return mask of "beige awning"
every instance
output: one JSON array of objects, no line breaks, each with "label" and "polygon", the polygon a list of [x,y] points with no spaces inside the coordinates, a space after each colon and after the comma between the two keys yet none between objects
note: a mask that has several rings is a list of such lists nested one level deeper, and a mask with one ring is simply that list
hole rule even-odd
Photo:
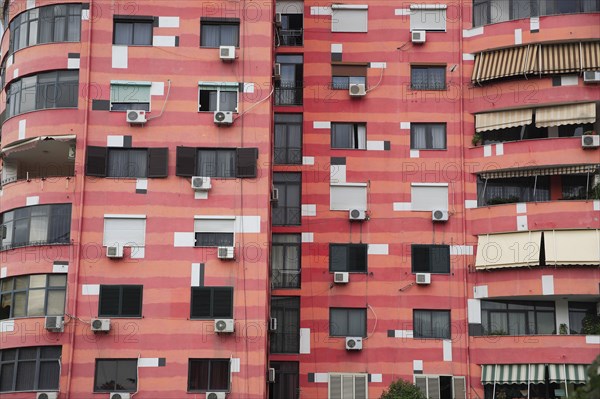
[{"label": "beige awning", "polygon": [[596,119],[596,103],[583,103],[581,104],[574,104],[540,108],[536,109],[536,127],[540,128],[573,124],[579,124],[594,123]]},{"label": "beige awning", "polygon": [[595,42],[584,42],[581,44],[582,64],[582,69],[587,71],[600,69],[600,41]]},{"label": "beige awning", "polygon": [[40,136],[28,139],[21,140],[10,144],[2,148],[0,152],[2,156],[6,156],[11,153],[16,152],[32,149],[36,147],[40,142],[49,140],[62,141],[70,141],[76,139],[76,135],[63,135],[61,136]]},{"label": "beige awning", "polygon": [[565,165],[540,168],[518,169],[512,169],[498,170],[481,173],[480,176],[483,179],[497,179],[521,177],[546,176],[556,175],[579,174],[594,174],[600,169],[600,165],[596,164],[585,164],[581,165]]},{"label": "beige awning", "polygon": [[539,53],[540,65],[540,73],[545,74],[579,72],[581,69],[581,65],[580,42],[573,42],[571,43],[543,44],[540,45]]},{"label": "beige awning", "polygon": [[548,231],[544,232],[545,253],[546,263],[547,266],[575,265],[600,265],[600,230],[564,230],[562,231]]},{"label": "beige awning", "polygon": [[476,131],[480,132],[501,129],[512,127],[527,125],[531,124],[533,119],[533,109],[517,109],[515,110],[510,110],[490,113],[476,114],[475,117]]},{"label": "beige awning", "polygon": [[539,265],[539,258],[541,242],[541,232],[527,232],[481,235],[478,239],[478,243],[475,267],[480,269],[518,267]]},{"label": "beige awning", "polygon": [[477,54],[475,61],[475,66],[472,77],[472,81],[478,82],[512,76],[520,75],[524,74],[525,70],[529,68],[529,54],[532,47],[537,47],[535,46],[521,46],[489,51]]}]

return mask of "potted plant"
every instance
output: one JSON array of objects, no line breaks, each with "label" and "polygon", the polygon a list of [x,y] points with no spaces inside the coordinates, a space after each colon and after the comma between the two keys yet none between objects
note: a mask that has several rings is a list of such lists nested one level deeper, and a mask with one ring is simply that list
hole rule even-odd
[{"label": "potted plant", "polygon": [[583,135],[595,135],[597,134],[595,130],[590,130],[583,132]]},{"label": "potted plant", "polygon": [[566,324],[565,323],[561,323],[559,327],[559,334],[562,335],[567,335],[568,333],[568,328]]},{"label": "potted plant", "polygon": [[582,323],[582,334],[587,335],[600,335],[600,315],[595,314],[591,313],[593,314],[588,314],[583,318]]},{"label": "potted plant", "polygon": [[482,136],[481,133],[477,132],[473,135],[472,141],[472,145],[474,146],[478,146],[481,142],[482,140]]}]

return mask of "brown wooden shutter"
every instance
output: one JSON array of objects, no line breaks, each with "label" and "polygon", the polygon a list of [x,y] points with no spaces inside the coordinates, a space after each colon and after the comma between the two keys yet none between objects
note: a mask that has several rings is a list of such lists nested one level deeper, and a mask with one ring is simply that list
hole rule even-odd
[{"label": "brown wooden shutter", "polygon": [[358,77],[363,76],[367,77],[367,64],[332,64],[332,76],[350,77],[351,76]]},{"label": "brown wooden shutter", "polygon": [[157,177],[168,177],[168,148],[148,148],[148,178]]},{"label": "brown wooden shutter", "polygon": [[107,147],[88,146],[86,156],[86,175],[91,176],[106,177],[107,161]]},{"label": "brown wooden shutter", "polygon": [[236,151],[236,177],[243,178],[255,178],[257,175],[257,170],[258,148],[238,148]]},{"label": "brown wooden shutter", "polygon": [[196,171],[196,161],[197,149],[193,147],[188,147],[178,146],[176,153],[176,175],[179,176],[190,177],[195,175]]}]

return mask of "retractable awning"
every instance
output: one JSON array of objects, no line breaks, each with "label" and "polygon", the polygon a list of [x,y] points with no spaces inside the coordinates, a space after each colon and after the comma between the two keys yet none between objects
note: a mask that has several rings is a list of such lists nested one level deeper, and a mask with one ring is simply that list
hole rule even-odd
[{"label": "retractable awning", "polygon": [[536,127],[540,128],[573,124],[581,124],[594,123],[596,119],[596,103],[582,103],[540,108],[536,109]]},{"label": "retractable awning", "polygon": [[515,110],[511,110],[487,113],[477,114],[475,116],[476,132],[481,132],[519,126],[528,125],[532,123],[533,117],[533,109],[517,109]]},{"label": "retractable awning", "polygon": [[587,365],[579,364],[548,364],[549,382],[558,382],[579,383],[586,383],[586,375]]},{"label": "retractable awning", "polygon": [[539,258],[541,243],[541,231],[532,232],[526,232],[480,235],[478,241],[475,267],[479,269],[521,267],[530,265],[535,266],[539,265]]},{"label": "retractable awning", "polygon": [[599,69],[600,63],[600,42],[585,42],[581,44],[582,64],[582,69],[587,71],[591,70],[595,70]]},{"label": "retractable awning", "polygon": [[498,170],[482,173],[478,176],[483,179],[498,179],[522,177],[545,176],[559,175],[576,174],[594,174],[600,169],[600,165],[596,164],[586,164],[582,165],[574,165],[552,166],[541,168],[531,168]]},{"label": "retractable awning", "polygon": [[540,69],[541,74],[563,73],[578,72],[581,70],[581,62],[580,45],[579,41],[574,43],[542,44],[539,49]]},{"label": "retractable awning", "polygon": [[534,384],[545,383],[545,364],[505,364],[503,365],[482,365],[482,375],[481,380],[482,384],[525,384],[529,383]]},{"label": "retractable awning", "polygon": [[76,139],[76,135],[63,135],[61,136],[41,136],[33,138],[22,140],[11,144],[7,146],[2,148],[1,153],[2,156],[6,156],[12,153],[16,152],[23,151],[35,148],[41,142],[49,140],[60,141],[64,142],[74,140]]},{"label": "retractable awning", "polygon": [[584,265],[600,265],[600,230],[561,230],[557,231],[544,231],[545,257],[547,266]]}]

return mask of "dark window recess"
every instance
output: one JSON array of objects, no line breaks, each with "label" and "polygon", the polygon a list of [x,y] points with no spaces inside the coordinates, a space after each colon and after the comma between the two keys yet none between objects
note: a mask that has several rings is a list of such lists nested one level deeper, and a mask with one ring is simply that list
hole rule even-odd
[{"label": "dark window recess", "polygon": [[366,337],[367,323],[367,312],[366,308],[330,308],[330,336],[355,337]]},{"label": "dark window recess", "polygon": [[592,190],[594,186],[594,174],[585,174],[581,175],[561,175],[562,195],[562,200],[583,200],[594,197]]},{"label": "dark window recess", "polygon": [[270,362],[270,367],[275,368],[275,381],[270,390],[269,391],[269,399],[299,399],[299,362]]},{"label": "dark window recess", "polygon": [[5,212],[0,215],[1,234],[2,243],[1,250],[32,245],[70,244],[71,208],[71,204],[53,204],[51,205],[39,205],[20,208]]},{"label": "dark window recess", "polygon": [[332,64],[332,89],[348,90],[351,83],[352,84],[362,84],[366,85],[366,80],[368,64]]},{"label": "dark window recess", "polygon": [[329,251],[329,268],[330,272],[344,272],[367,273],[367,254],[368,244],[330,244]]},{"label": "dark window recess", "polygon": [[10,37],[9,52],[11,54],[20,49],[38,44],[57,42],[79,42],[81,30],[81,4],[59,4],[34,8],[23,12],[15,17],[10,24]]},{"label": "dark window recess", "polygon": [[218,391],[228,391],[230,380],[230,359],[189,359],[188,391],[193,392]]},{"label": "dark window recess", "polygon": [[303,55],[276,55],[276,61],[280,66],[280,79],[275,82],[275,91],[274,95],[275,105],[280,106],[298,106],[303,104]]},{"label": "dark window recess", "polygon": [[107,177],[138,178],[168,177],[168,148],[149,148],[145,149],[127,148],[108,148],[104,147],[88,146],[86,157],[86,175],[90,176]]},{"label": "dark window recess", "polygon": [[234,246],[234,233],[228,233],[197,232],[195,235],[195,247],[217,247],[226,246],[230,247]]},{"label": "dark window recess", "polygon": [[441,150],[446,149],[446,124],[431,124],[411,123],[411,149],[420,150],[426,150],[430,149]]},{"label": "dark window recess", "polygon": [[302,164],[302,114],[286,114],[276,113],[274,117],[275,124],[274,143],[274,164]]},{"label": "dark window recess", "polygon": [[569,302],[569,326],[570,334],[583,334],[585,335],[593,333],[594,325],[594,320],[597,320],[597,308],[598,304],[594,302]]},{"label": "dark window recess", "polygon": [[153,35],[153,31],[154,17],[139,17],[133,18],[125,16],[114,16],[114,21],[113,44],[120,45],[148,46],[152,45]]},{"label": "dark window recess", "polygon": [[6,106],[7,114],[7,118],[27,112],[44,109],[61,108],[77,108],[78,104],[79,86],[79,70],[65,70],[40,73],[36,75],[27,76],[14,81],[6,87],[7,101]]},{"label": "dark window recess", "polygon": [[550,176],[539,176],[537,177],[522,177],[491,179],[484,179],[478,178],[477,184],[478,194],[478,206],[506,204],[508,203],[550,201]]},{"label": "dark window recess", "polygon": [[96,359],[96,365],[94,387],[94,392],[135,392],[137,389],[137,371],[138,359]]},{"label": "dark window recess", "polygon": [[301,173],[273,173],[273,184],[278,193],[278,201],[273,203],[272,212],[272,225],[301,225]]},{"label": "dark window recess", "polygon": [[191,297],[191,312],[190,317],[193,319],[229,319],[233,318],[233,287],[193,287]]},{"label": "dark window recess", "polygon": [[366,124],[362,123],[349,123],[331,122],[331,148],[336,149],[366,149]]},{"label": "dark window recess", "polygon": [[414,244],[411,246],[412,272],[415,273],[423,272],[427,273],[450,274],[450,249],[448,245],[424,245]]},{"label": "dark window recess", "polygon": [[449,339],[451,338],[450,310],[413,310],[413,334],[414,338],[426,338]]},{"label": "dark window recess", "polygon": [[530,335],[555,334],[555,311],[554,302],[530,301],[485,301],[481,300],[481,318],[484,335]]},{"label": "dark window recess", "polygon": [[301,280],[300,276],[301,270],[301,236],[298,234],[273,234],[272,239],[271,262],[271,282],[272,288],[300,288]]},{"label": "dark window recess", "polygon": [[61,346],[35,346],[31,347],[23,347],[12,349],[6,349],[0,350],[0,392],[37,391],[55,391],[59,390],[60,372],[61,367],[60,362],[62,350]]},{"label": "dark window recess", "polygon": [[241,178],[255,178],[257,175],[257,170],[258,148],[221,149],[205,148],[181,147],[177,147],[176,175],[185,177],[200,176],[230,178],[236,177]]},{"label": "dark window recess", "polygon": [[276,46],[303,46],[303,14],[281,14],[281,27],[277,29],[275,40]]},{"label": "dark window recess", "polygon": [[228,111],[233,112],[237,112],[238,102],[238,86],[217,86],[219,87],[201,85],[199,88],[199,98],[198,111],[201,112]]},{"label": "dark window recess", "polygon": [[446,90],[446,66],[411,66],[411,90]]},{"label": "dark window recess", "polygon": [[98,315],[101,317],[142,317],[142,299],[143,285],[100,285],[99,308]]},{"label": "dark window recess", "polygon": [[295,354],[299,353],[300,323],[300,297],[271,297],[271,317],[277,319],[277,329],[271,333],[270,346],[271,353],[286,353]]},{"label": "dark window recess", "polygon": [[216,48],[222,46],[232,46],[239,47],[239,33],[240,23],[239,19],[201,18],[200,46],[203,47]]},{"label": "dark window recess", "polygon": [[56,316],[60,316],[64,314],[67,278],[66,274],[39,274],[35,275],[25,275],[14,277],[5,278],[0,281],[0,320],[23,317]]}]

